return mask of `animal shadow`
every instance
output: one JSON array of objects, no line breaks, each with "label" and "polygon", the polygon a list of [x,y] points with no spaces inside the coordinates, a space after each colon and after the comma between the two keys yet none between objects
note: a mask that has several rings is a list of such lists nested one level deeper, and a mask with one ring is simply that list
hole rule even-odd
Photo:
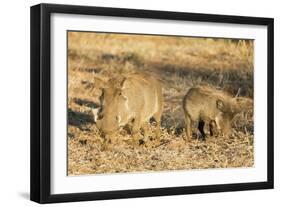
[{"label": "animal shadow", "polygon": [[68,108],[68,124],[73,126],[80,127],[81,127],[86,124],[93,123],[94,123],[94,119],[91,115],[84,113],[71,110],[73,109]]},{"label": "animal shadow", "polygon": [[85,106],[91,108],[95,108],[99,107],[99,104],[96,103],[88,100],[78,98],[74,98],[74,102],[79,105],[81,106]]}]

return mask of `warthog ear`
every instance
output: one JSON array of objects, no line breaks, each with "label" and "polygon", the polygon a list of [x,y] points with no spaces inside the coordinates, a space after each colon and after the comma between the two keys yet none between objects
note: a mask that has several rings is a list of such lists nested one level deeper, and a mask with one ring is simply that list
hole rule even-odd
[{"label": "warthog ear", "polygon": [[218,109],[224,112],[225,110],[225,105],[223,101],[219,99],[216,101],[216,105]]},{"label": "warthog ear", "polygon": [[128,80],[124,77],[120,82],[120,89],[122,90],[127,88],[126,83],[125,85],[125,81]]},{"label": "warthog ear", "polygon": [[120,82],[120,88],[117,88],[121,91],[119,91],[119,95],[120,95],[126,100],[128,100],[128,98],[125,91],[129,88],[128,86],[129,84],[127,80],[126,82],[127,78],[125,76]]}]

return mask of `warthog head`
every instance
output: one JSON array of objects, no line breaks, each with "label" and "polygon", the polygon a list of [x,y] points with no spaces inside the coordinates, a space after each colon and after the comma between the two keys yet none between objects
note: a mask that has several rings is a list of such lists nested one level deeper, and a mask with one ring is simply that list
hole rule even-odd
[{"label": "warthog head", "polygon": [[235,97],[230,100],[226,102],[219,99],[217,101],[217,108],[224,113],[231,119],[233,119],[236,114],[252,109],[253,105],[253,101],[251,99],[247,98],[237,97]]},{"label": "warthog head", "polygon": [[240,113],[248,111],[253,109],[253,102],[251,99],[247,98],[238,97],[234,97],[226,102],[219,99],[217,101],[217,107],[221,112],[217,115],[216,120],[216,122],[218,126],[223,132],[225,134],[229,134],[229,133],[231,129],[231,124],[235,116]]},{"label": "warthog head", "polygon": [[126,89],[121,86],[123,82],[119,80],[113,79],[114,80],[109,80],[108,85],[108,87],[102,89],[102,94],[100,98],[100,102],[101,106],[99,111],[98,114],[97,121],[96,123],[99,130],[105,134],[111,134],[117,130],[121,126],[125,125],[130,117],[129,118],[128,107],[128,97],[126,93]]}]

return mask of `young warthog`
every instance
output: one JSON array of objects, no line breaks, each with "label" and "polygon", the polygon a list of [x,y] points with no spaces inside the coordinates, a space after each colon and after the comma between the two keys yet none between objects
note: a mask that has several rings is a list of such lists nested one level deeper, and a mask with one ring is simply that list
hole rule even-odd
[{"label": "young warthog", "polygon": [[135,145],[139,145],[138,134],[142,128],[145,140],[147,137],[147,131],[150,118],[154,118],[156,122],[156,136],[160,137],[160,124],[163,107],[163,101],[161,81],[148,74],[143,74],[133,73],[108,80],[103,86],[107,86],[102,89],[102,94],[100,98],[101,107],[99,111],[96,123],[98,128],[105,137],[105,147],[108,143],[115,144],[114,136],[110,136],[121,127],[127,125],[131,125],[131,132],[133,136],[133,141]]},{"label": "young warthog", "polygon": [[231,125],[232,121],[236,114],[253,108],[253,103],[251,99],[237,97],[239,96],[232,97],[226,93],[212,88],[203,87],[199,88],[190,88],[183,100],[183,107],[185,115],[186,135],[188,140],[192,135],[191,127],[193,122],[198,122],[198,129],[202,136],[203,141],[206,135],[204,131],[204,125],[208,124],[210,128],[210,135],[212,136],[216,127],[220,133],[224,136],[228,136],[231,130]]}]

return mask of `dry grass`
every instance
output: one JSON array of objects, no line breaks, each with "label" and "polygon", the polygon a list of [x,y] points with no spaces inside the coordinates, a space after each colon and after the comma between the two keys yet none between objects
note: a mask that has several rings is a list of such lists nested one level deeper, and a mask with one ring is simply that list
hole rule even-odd
[{"label": "dry grass", "polygon": [[[186,143],[183,140],[183,127],[184,121],[183,112],[181,107],[182,97],[191,86],[209,85],[234,94],[241,88],[241,95],[253,99],[253,41],[242,40],[238,41],[222,39],[174,37],[157,36],[125,35],[69,32],[68,44],[68,175],[123,172],[190,169],[218,168],[235,167],[250,167],[254,165],[253,134],[253,116],[251,111],[245,116],[239,114],[234,122],[232,135],[226,138],[222,137],[208,137],[206,142],[202,142],[195,139]],[[97,107],[100,91],[93,82],[94,75],[109,77],[115,75],[127,73],[134,71],[148,71],[160,77],[163,81],[164,88],[163,92],[165,103],[161,126],[161,139],[152,141],[153,147],[141,146],[135,150],[130,143],[131,137],[122,128],[116,135],[119,139],[119,144],[109,151],[101,151],[102,139],[94,123],[92,109]]]}]

